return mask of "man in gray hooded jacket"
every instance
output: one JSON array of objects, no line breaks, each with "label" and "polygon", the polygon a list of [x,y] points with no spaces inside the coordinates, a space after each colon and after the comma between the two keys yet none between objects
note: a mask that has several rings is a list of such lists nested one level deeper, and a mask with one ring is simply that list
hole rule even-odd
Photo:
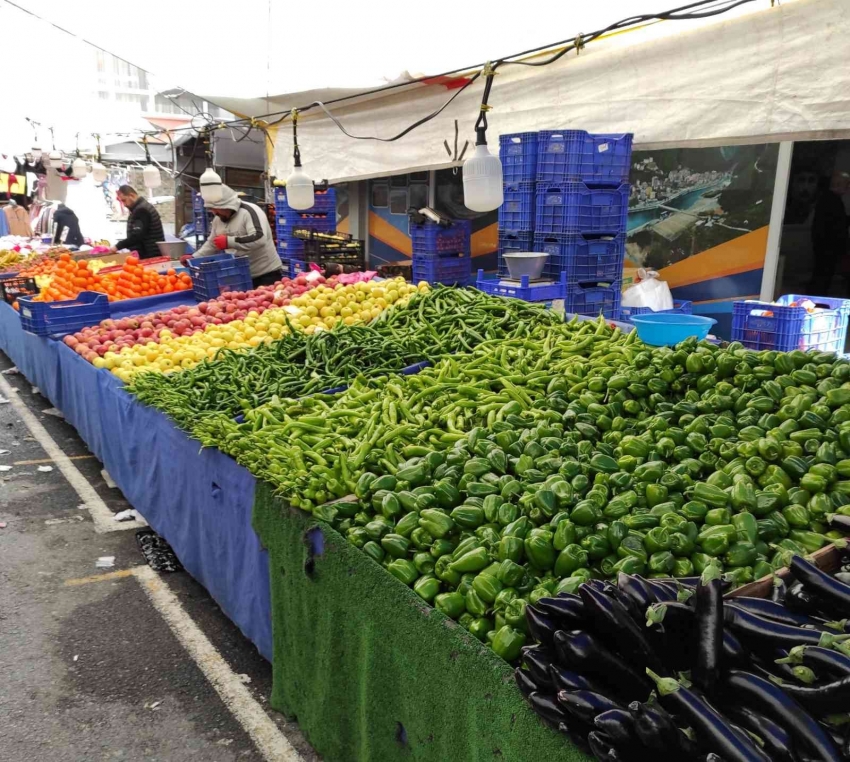
[{"label": "man in gray hooded jacket", "polygon": [[241,200],[234,190],[223,184],[221,200],[214,202],[205,202],[205,207],[211,210],[215,216],[212,222],[209,237],[193,256],[200,257],[230,251],[239,254],[247,254],[250,261],[250,272],[254,287],[275,283],[282,278],[281,261],[275,246],[271,229],[265,212],[254,204]]}]

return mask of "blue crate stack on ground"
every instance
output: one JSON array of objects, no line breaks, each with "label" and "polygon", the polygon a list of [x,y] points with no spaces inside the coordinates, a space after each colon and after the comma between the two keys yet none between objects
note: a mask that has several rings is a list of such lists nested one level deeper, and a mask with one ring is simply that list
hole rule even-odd
[{"label": "blue crate stack on ground", "polygon": [[471,222],[455,219],[448,227],[429,221],[422,224],[410,224],[409,229],[412,245],[412,282],[441,283],[447,285],[468,285],[471,279]]},{"label": "blue crate stack on ground", "polygon": [[206,210],[202,196],[197,191],[192,191],[193,220],[196,236],[206,238],[209,234],[209,212]]},{"label": "blue crate stack on ground", "polygon": [[548,130],[500,136],[500,157],[503,165],[504,203],[499,212],[499,276],[508,276],[504,254],[514,251],[535,251],[549,253],[542,276],[559,284],[566,277],[565,299],[567,311],[593,315],[600,309],[607,318],[618,319],[630,187],[628,183],[632,141],[632,134],[593,134],[579,130]]},{"label": "blue crate stack on ground", "polygon": [[[751,300],[733,302],[732,340],[741,342],[748,349],[785,351],[802,350],[817,350],[842,354],[844,349],[850,312],[850,301],[827,297],[790,294],[779,297],[774,303]],[[817,308],[810,312],[800,304],[810,301]]]},{"label": "blue crate stack on ground", "polygon": [[285,265],[290,267],[292,261],[300,262],[304,249],[304,241],[294,235],[295,230],[300,229],[321,232],[336,232],[336,195],[334,187],[315,191],[314,198],[314,206],[307,210],[293,210],[287,203],[285,187],[274,187],[274,200],[276,212],[276,228],[278,252]]}]

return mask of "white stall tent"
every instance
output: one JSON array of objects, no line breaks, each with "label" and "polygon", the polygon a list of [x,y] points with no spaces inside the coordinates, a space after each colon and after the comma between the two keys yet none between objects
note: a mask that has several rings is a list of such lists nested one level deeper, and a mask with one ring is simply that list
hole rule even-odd
[{"label": "white stall tent", "polygon": [[[596,42],[577,55],[573,52],[546,67],[504,66],[495,78],[491,98],[489,141],[496,151],[499,135],[544,129],[583,129],[594,132],[633,132],[638,148],[720,145],[751,142],[850,137],[850,68],[847,64],[850,47],[850,0],[787,0],[754,12],[669,35],[656,32],[663,24]],[[468,139],[472,145],[483,84],[481,79],[465,90],[441,115],[394,143],[350,139],[316,108],[299,120],[299,142],[306,171],[315,179],[324,178],[335,182],[452,166],[442,142],[453,144],[457,119],[461,146]],[[391,136],[441,106],[455,92],[444,84],[413,84],[385,94],[372,95],[330,107],[349,132],[359,135]],[[253,101],[212,97],[234,112],[251,115],[300,106],[354,92],[339,90],[303,93]],[[291,128],[288,121],[279,126],[269,170],[273,175],[286,177],[292,166]]]}]

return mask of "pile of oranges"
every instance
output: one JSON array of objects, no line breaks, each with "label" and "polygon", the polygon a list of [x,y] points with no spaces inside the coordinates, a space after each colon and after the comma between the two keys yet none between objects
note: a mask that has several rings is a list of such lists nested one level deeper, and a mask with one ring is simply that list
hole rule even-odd
[{"label": "pile of oranges", "polygon": [[52,280],[34,300],[48,302],[62,301],[76,298],[81,291],[91,291],[106,294],[110,302],[192,289],[192,281],[187,273],[177,274],[172,268],[163,274],[143,268],[136,256],[128,256],[119,272],[99,273],[94,272],[87,261],[74,261],[69,254],[62,253],[52,271]]},{"label": "pile of oranges", "polygon": [[[18,277],[33,277],[43,275],[50,275],[53,273],[58,261],[57,259],[46,254],[29,260],[24,268],[18,271]],[[65,256],[71,257],[69,254]]]}]

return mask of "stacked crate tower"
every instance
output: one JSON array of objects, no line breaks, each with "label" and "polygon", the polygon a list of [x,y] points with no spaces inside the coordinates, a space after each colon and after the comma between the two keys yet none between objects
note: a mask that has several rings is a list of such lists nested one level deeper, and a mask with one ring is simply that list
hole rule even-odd
[{"label": "stacked crate tower", "polygon": [[285,269],[291,274],[304,270],[303,258],[305,241],[295,235],[295,230],[312,230],[318,232],[331,233],[336,231],[336,194],[333,188],[314,191],[314,206],[307,210],[294,210],[287,204],[286,187],[274,187],[274,200],[276,212],[276,221],[275,230],[277,238],[277,249]]},{"label": "stacked crate tower", "polygon": [[410,222],[409,228],[412,244],[412,282],[417,283],[422,281],[448,285],[467,286],[471,279],[471,222],[462,220],[453,220],[448,227],[429,221],[422,224]]},{"label": "stacked crate tower", "polygon": [[500,136],[500,151],[504,182],[504,202],[499,214],[499,275],[507,275],[503,254],[522,250],[549,253],[542,278],[557,282],[566,277],[565,311],[572,313],[619,319],[629,195],[628,175],[630,167],[632,134],[592,134],[579,130],[547,131]]}]

